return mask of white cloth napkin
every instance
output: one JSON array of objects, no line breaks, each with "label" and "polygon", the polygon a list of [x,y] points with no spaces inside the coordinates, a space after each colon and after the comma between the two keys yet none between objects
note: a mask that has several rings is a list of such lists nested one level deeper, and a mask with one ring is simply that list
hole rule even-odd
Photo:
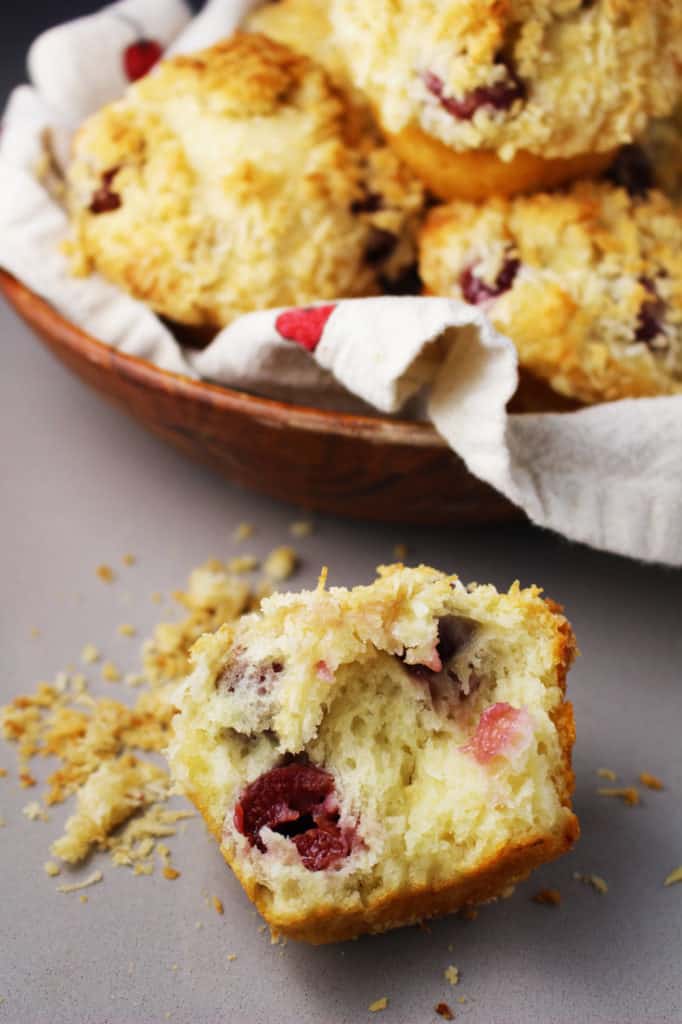
[{"label": "white cloth napkin", "polygon": [[522,507],[534,522],[593,546],[644,560],[682,566],[682,397],[617,402],[565,414],[507,415],[505,406],[517,385],[516,354],[511,342],[496,332],[480,310],[452,300],[433,298],[380,298],[323,303],[308,310],[273,310],[246,315],[219,334],[203,352],[183,350],[152,311],[95,275],[85,280],[71,278],[59,247],[69,231],[65,212],[44,182],[46,129],[56,163],[66,161],[71,133],[85,115],[121,94],[126,84],[125,49],[142,39],[154,41],[166,52],[189,52],[231,33],[259,0],[211,0],[193,20],[182,0],[123,0],[93,15],[49,30],[35,41],[28,56],[32,86],[17,87],[7,104],[0,147],[0,264],[84,329],[120,350],[143,357],[168,370],[282,398],[294,398],[321,406],[404,415],[418,404],[472,472]]}]

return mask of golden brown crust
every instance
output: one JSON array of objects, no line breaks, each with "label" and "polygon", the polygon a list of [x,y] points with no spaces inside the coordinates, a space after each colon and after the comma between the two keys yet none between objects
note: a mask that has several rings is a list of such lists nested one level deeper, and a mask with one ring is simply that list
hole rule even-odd
[{"label": "golden brown crust", "polygon": [[471,201],[483,200],[496,195],[510,196],[528,193],[537,190],[554,188],[578,178],[598,174],[610,165],[614,152],[581,154],[573,157],[547,159],[524,150],[518,150],[511,160],[503,161],[494,151],[484,150],[457,152],[415,126],[408,126],[400,132],[387,136],[390,143],[401,158],[436,196],[445,200],[460,198]]}]

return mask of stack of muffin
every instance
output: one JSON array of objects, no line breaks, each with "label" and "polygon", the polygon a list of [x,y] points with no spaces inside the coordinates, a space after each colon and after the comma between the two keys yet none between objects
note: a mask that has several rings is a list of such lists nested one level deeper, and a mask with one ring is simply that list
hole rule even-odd
[{"label": "stack of muffin", "polygon": [[682,6],[675,0],[332,0],[282,0],[257,10],[243,33],[199,55],[171,60],[86,124],[78,137],[69,177],[73,235],[70,245],[77,271],[99,270],[165,315],[183,323],[218,328],[248,309],[415,289],[415,260],[426,293],[456,297],[484,307],[497,327],[515,342],[523,370],[559,395],[584,403],[682,392],[682,119],[674,113],[682,94]]}]

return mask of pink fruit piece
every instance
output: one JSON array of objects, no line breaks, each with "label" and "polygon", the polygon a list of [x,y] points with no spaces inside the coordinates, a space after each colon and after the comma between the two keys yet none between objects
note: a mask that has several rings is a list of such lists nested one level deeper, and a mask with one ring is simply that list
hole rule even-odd
[{"label": "pink fruit piece", "polygon": [[119,194],[111,189],[111,184],[116,174],[120,168],[116,167],[104,172],[101,176],[101,184],[97,190],[93,193],[89,209],[92,214],[100,214],[117,210],[121,205],[121,198]]},{"label": "pink fruit piece", "polygon": [[512,258],[505,261],[495,280],[492,284],[488,284],[477,276],[473,267],[466,267],[460,277],[459,284],[465,301],[471,304],[476,305],[497,297],[511,288],[520,268],[520,260]]},{"label": "pink fruit piece", "polygon": [[524,708],[516,708],[507,703],[499,702],[484,710],[481,715],[474,734],[462,750],[474,756],[479,763],[486,764],[498,757],[509,759],[527,749],[532,739],[533,731],[531,717]]},{"label": "pink fruit piece", "polygon": [[266,772],[244,789],[234,810],[234,824],[238,831],[247,837],[251,845],[265,853],[266,847],[260,833],[265,826],[292,840],[298,851],[304,866],[311,871],[325,870],[350,853],[351,841],[348,831],[340,829],[337,805],[334,796],[334,779],[329,773],[315,766],[299,762],[293,762]]},{"label": "pink fruit piece", "polygon": [[310,352],[314,352],[321,338],[325,326],[329,318],[336,307],[334,304],[288,310],[280,314],[276,319],[275,326],[278,332],[283,338],[297,343]]},{"label": "pink fruit piece", "polygon": [[147,38],[140,38],[125,48],[123,55],[123,65],[126,76],[131,83],[145,76],[160,59],[163,52],[162,48],[158,42]]},{"label": "pink fruit piece", "polygon": [[422,79],[428,91],[438,98],[442,107],[455,118],[462,120],[471,120],[479,109],[487,106],[497,110],[508,110],[517,99],[524,99],[526,95],[526,87],[509,63],[500,57],[495,63],[504,66],[506,73],[505,77],[491,85],[478,87],[458,99],[445,94],[445,86],[443,80],[437,75],[430,71],[423,72]]}]

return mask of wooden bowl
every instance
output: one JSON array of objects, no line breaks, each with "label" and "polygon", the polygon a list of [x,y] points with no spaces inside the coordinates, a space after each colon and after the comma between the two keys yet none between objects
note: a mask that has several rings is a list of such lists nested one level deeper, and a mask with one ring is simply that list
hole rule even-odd
[{"label": "wooden bowl", "polygon": [[71,324],[44,300],[5,272],[0,271],[0,289],[11,306],[64,364],[105,397],[176,448],[239,484],[311,510],[364,519],[427,524],[457,524],[500,521],[521,517],[521,512],[493,489],[470,475],[461,461],[429,424],[332,412],[275,401],[194,380],[159,369],[147,361],[116,351]]}]

